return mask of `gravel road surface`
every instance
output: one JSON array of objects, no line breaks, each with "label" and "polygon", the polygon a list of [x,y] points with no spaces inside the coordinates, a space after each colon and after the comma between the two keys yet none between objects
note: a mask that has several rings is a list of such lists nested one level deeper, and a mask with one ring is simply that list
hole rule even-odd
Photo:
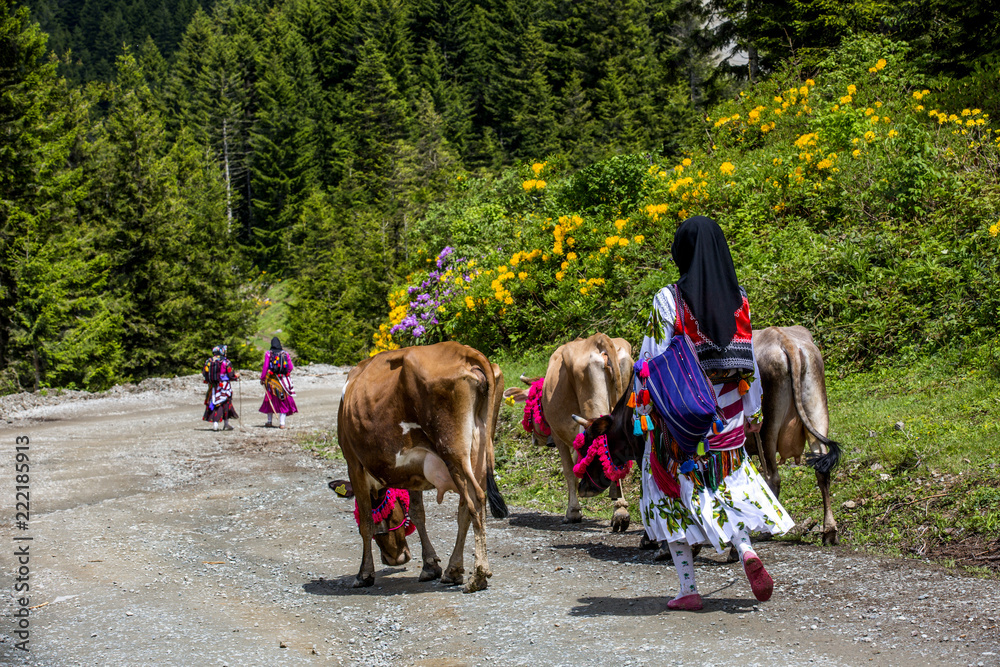
[{"label": "gravel road surface", "polygon": [[[298,444],[312,430],[333,428],[346,369],[311,365],[295,372],[300,410],[286,430],[261,428],[261,389],[255,381],[243,382],[243,429],[216,433],[200,419],[203,386],[198,377],[152,380],[103,394],[25,395],[0,398],[0,583],[5,591],[0,629],[0,664],[7,665],[627,665],[1000,665],[1000,582],[964,577],[916,561],[873,558],[843,546],[831,549],[787,541],[759,543],[759,553],[777,583],[773,600],[758,605],[738,565],[705,551],[696,563],[698,582],[707,604],[701,613],[667,611],[666,603],[677,587],[673,568],[636,549],[641,529],[613,536],[599,520],[565,528],[557,516],[514,508],[509,520],[488,519],[488,542],[493,576],[488,590],[466,596],[459,587],[419,582],[419,541],[411,540],[415,559],[405,566],[388,568],[376,562],[376,585],[366,590],[350,588],[360,563],[360,544],[349,501],[340,500],[325,487],[328,480],[347,474],[343,464],[315,458]],[[12,593],[19,566],[14,550],[30,545],[29,653],[17,649],[15,610],[22,608]],[[15,437],[30,437],[30,518],[26,531],[15,526]],[[451,494],[440,507],[427,494],[428,528],[443,561],[454,542],[457,499]],[[465,564],[473,562],[469,537]]]}]

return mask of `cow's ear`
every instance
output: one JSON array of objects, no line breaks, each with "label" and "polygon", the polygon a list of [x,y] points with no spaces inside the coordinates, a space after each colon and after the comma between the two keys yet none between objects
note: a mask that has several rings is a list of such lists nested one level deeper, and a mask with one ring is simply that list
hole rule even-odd
[{"label": "cow's ear", "polygon": [[352,485],[349,480],[333,480],[328,483],[329,488],[335,492],[340,497],[349,499],[354,497],[354,493]]},{"label": "cow's ear", "polygon": [[504,397],[512,400],[517,403],[525,402],[527,399],[527,392],[520,388],[514,387],[515,388],[510,388],[504,391]]}]

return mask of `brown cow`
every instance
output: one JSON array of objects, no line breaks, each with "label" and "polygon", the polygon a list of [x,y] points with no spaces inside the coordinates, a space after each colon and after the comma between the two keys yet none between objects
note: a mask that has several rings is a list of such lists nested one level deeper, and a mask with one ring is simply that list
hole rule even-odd
[{"label": "brown cow", "polygon": [[[839,461],[840,445],[828,438],[829,420],[823,359],[808,330],[800,326],[788,327],[771,327],[753,332],[754,351],[761,376],[763,395],[763,425],[761,433],[754,436],[762,468],[761,472],[776,496],[780,494],[780,478],[777,465],[792,457],[799,463],[803,454],[805,441],[809,443],[810,453],[806,458],[807,464],[814,468],[824,507],[823,543],[837,544],[837,526],[832,512],[829,488],[830,474]],[[753,444],[749,441],[746,446],[752,451]]]},{"label": "brown cow", "polygon": [[[470,520],[475,533],[474,571],[465,588],[466,593],[484,589],[491,574],[485,542],[485,506],[488,498],[493,517],[504,518],[508,513],[493,476],[493,438],[502,395],[503,378],[500,368],[475,349],[453,342],[383,352],[362,362],[349,373],[338,413],[338,437],[358,504],[364,557],[354,587],[370,586],[375,582],[371,541],[374,529],[372,518],[372,491],[392,487],[416,491],[436,489],[439,503],[448,490],[460,495],[457,540],[441,582],[459,584],[464,580],[463,551]],[[440,562],[427,536],[421,493],[412,493],[410,513],[420,535],[423,565],[420,580],[429,580],[441,575]]]},{"label": "brown cow", "polygon": [[[626,388],[632,365],[631,345],[622,338],[612,339],[600,332],[586,339],[578,338],[557,348],[550,358],[543,387],[542,410],[552,432],[552,439],[559,452],[568,491],[568,506],[563,523],[576,523],[583,519],[578,497],[578,482],[573,472],[572,444],[580,428],[572,417],[573,413],[592,415],[608,414]],[[618,498],[612,524],[613,531],[626,531],[630,522],[626,503],[621,497],[620,484],[612,487],[613,497]],[[527,392],[519,388],[512,388],[503,394],[521,403],[527,399]],[[536,431],[531,434],[536,443],[544,443],[546,437]],[[531,384],[532,380],[522,377],[522,381]]]}]

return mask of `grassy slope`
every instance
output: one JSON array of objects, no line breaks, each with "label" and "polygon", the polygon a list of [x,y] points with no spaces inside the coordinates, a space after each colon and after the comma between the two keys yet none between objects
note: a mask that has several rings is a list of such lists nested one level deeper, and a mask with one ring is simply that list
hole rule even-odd
[{"label": "grassy slope", "polygon": [[[1000,545],[1000,470],[994,453],[1000,446],[1000,398],[993,371],[957,370],[948,358],[936,358],[905,369],[885,369],[839,378],[830,372],[827,380],[833,437],[843,444],[844,457],[834,476],[832,491],[842,544],[878,553],[928,557],[948,565],[960,565],[975,572],[998,571],[1000,562],[995,556]],[[566,510],[566,493],[556,449],[534,445],[521,427],[522,405],[503,405],[496,432],[497,478],[509,505],[560,514]],[[822,501],[811,469],[789,463],[782,467],[782,501],[799,523],[811,518],[822,524]],[[503,368],[506,386],[517,386],[519,374],[543,375],[552,347],[517,357],[499,356],[494,358]],[[612,513],[608,496],[581,500],[585,515],[608,520]],[[326,434],[313,437],[305,446],[323,456],[340,457],[333,435]],[[626,482],[626,494],[633,502],[633,518],[638,522],[635,503],[638,493],[638,470]],[[802,539],[819,543],[819,534],[809,533]],[[848,500],[856,504],[852,510],[842,506]]]}]

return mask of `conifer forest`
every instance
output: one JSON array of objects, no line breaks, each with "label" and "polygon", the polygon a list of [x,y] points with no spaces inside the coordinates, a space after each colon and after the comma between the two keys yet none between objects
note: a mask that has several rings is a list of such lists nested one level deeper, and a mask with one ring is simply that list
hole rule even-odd
[{"label": "conifer forest", "polygon": [[808,325],[834,366],[861,367],[959,345],[1000,360],[995,324],[1000,316],[1000,127],[1000,5],[984,0],[945,4],[942,0],[263,0],[0,0],[0,393],[61,387],[95,390],[148,376],[195,373],[213,345],[225,342],[238,363],[260,357],[252,342],[260,316],[280,284],[287,309],[284,339],[302,360],[350,365],[379,350],[453,338],[487,352],[530,350],[600,330],[636,341],[654,291],[676,277],[669,251],[673,230],[687,215],[708,214],[722,224],[760,324]]}]

